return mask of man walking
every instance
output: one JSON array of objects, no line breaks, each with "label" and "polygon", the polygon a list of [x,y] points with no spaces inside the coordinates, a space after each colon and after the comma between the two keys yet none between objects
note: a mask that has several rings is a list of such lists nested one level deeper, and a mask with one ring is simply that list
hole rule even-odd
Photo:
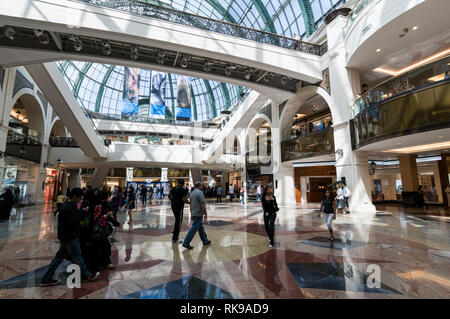
[{"label": "man walking", "polygon": [[204,229],[203,222],[203,214],[206,221],[207,217],[207,214],[205,197],[202,191],[202,182],[196,182],[194,191],[190,194],[190,203],[191,215],[193,220],[191,228],[186,236],[182,246],[188,249],[193,249],[190,243],[197,231],[198,231],[204,246],[211,244],[211,241],[208,240],[207,235]]},{"label": "man walking", "polygon": [[261,200],[262,190],[262,189],[261,185],[258,185],[256,195],[255,203],[256,205],[258,201]]},{"label": "man walking", "polygon": [[179,235],[182,223],[184,205],[185,203],[189,204],[189,201],[187,199],[187,191],[184,187],[184,180],[179,178],[178,182],[178,186],[172,188],[169,193],[168,197],[171,202],[171,208],[175,217],[175,221],[172,239],[172,243],[180,243],[183,241],[179,237]]},{"label": "man walking", "polygon": [[217,198],[216,203],[223,202],[221,201],[222,195],[222,186],[221,188],[220,184],[216,190],[216,192]]},{"label": "man walking", "polygon": [[349,208],[349,197],[351,196],[351,192],[350,190],[345,183],[343,183],[344,187],[343,188],[344,206],[344,211],[348,214],[350,213]]},{"label": "man walking", "polygon": [[86,266],[81,254],[80,241],[80,213],[77,207],[77,203],[81,201],[83,197],[83,191],[79,188],[74,188],[70,194],[70,198],[62,206],[59,212],[58,219],[58,225],[57,236],[60,242],[60,248],[51,262],[47,271],[41,281],[40,286],[54,286],[60,284],[60,280],[51,279],[60,264],[66,259],[79,266],[81,271],[82,279],[89,281],[96,279],[101,273],[90,273]]}]

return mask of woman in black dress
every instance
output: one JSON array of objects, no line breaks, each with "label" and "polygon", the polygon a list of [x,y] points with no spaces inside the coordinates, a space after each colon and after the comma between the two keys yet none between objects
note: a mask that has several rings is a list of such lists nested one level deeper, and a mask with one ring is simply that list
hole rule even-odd
[{"label": "woman in black dress", "polygon": [[135,207],[135,204],[136,196],[134,192],[134,188],[131,186],[129,186],[127,195],[128,211],[129,219],[128,224],[131,224],[132,222],[132,211]]},{"label": "woman in black dress", "polygon": [[270,186],[266,186],[262,195],[262,199],[261,200],[264,213],[264,223],[266,231],[269,237],[270,243],[270,249],[276,244],[274,243],[275,223],[276,217],[279,210],[275,196],[273,194],[273,188]]}]

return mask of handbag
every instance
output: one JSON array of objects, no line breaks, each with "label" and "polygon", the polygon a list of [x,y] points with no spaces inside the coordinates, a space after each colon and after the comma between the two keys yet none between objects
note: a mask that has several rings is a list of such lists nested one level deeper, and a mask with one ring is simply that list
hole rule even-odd
[{"label": "handbag", "polygon": [[279,211],[279,208],[276,202],[274,201],[273,205],[274,207],[274,211],[277,212]]}]

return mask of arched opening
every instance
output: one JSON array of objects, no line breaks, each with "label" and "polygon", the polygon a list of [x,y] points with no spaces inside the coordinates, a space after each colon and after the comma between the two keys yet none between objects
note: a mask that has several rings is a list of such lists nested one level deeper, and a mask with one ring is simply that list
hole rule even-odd
[{"label": "arched opening", "polygon": [[49,139],[49,144],[53,147],[67,147],[76,146],[76,144],[72,137],[67,137],[66,129],[62,120],[58,119],[54,123],[50,132]]},{"label": "arched opening", "polygon": [[[34,197],[37,191],[37,177],[35,169],[41,161],[42,141],[44,134],[44,115],[40,104],[36,98],[32,95],[31,89],[29,93],[25,93],[13,99],[14,103],[9,116],[9,127],[5,152],[5,163],[10,176],[7,180],[3,179],[2,188],[13,187],[17,191],[18,197],[19,205],[26,205],[34,201]],[[27,170],[22,169],[26,166]]]},{"label": "arched opening", "polygon": [[241,153],[241,149],[239,140],[237,136],[235,136],[232,144],[228,145],[225,145],[228,143],[223,143],[224,152],[223,152],[224,154],[235,155],[240,155]]},{"label": "arched opening", "polygon": [[[301,105],[297,107],[294,115],[290,119],[285,119],[287,125],[283,126],[282,136],[281,153],[282,161],[295,163],[294,167],[296,195],[297,202],[317,202],[322,199],[324,191],[329,188],[336,178],[336,170],[333,164],[334,158],[334,153],[333,118],[327,101],[320,94],[314,94],[305,100]],[[303,162],[313,162],[317,164],[313,166],[303,165]]]},{"label": "arched opening", "polygon": [[265,185],[273,183],[272,154],[272,135],[271,126],[267,119],[263,117],[257,117],[250,125],[247,131],[246,140],[246,155],[245,153],[246,166],[247,188],[248,200],[255,200],[258,185]]},{"label": "arched opening", "polygon": [[33,140],[41,144],[44,133],[44,116],[40,105],[37,99],[32,95],[28,94],[24,94],[17,99],[10,113],[9,124],[10,132],[18,134]]}]

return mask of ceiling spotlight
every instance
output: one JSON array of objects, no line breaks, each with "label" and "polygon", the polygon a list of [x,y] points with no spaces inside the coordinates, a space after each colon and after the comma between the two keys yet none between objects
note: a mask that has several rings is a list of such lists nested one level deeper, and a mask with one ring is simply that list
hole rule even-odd
[{"label": "ceiling spotlight", "polygon": [[232,70],[236,69],[236,66],[231,64],[228,64],[225,69],[225,73],[227,76],[231,76],[232,72]]},{"label": "ceiling spotlight", "polygon": [[289,79],[289,77],[285,76],[284,75],[281,79],[281,83],[282,85],[286,85],[288,83]]},{"label": "ceiling spotlight", "polygon": [[110,55],[112,51],[111,48],[112,47],[104,47],[103,50],[103,54],[106,55]]},{"label": "ceiling spotlight", "polygon": [[158,57],[157,59],[157,63],[162,65],[163,63],[164,65],[164,58],[162,57]]},{"label": "ceiling spotlight", "polygon": [[158,52],[158,58],[164,58],[166,56],[167,52],[162,50],[161,50],[159,51]]},{"label": "ceiling spotlight", "polygon": [[136,60],[138,57],[138,47],[136,46],[134,46],[130,48],[130,58],[134,60]]},{"label": "ceiling spotlight", "polygon": [[138,53],[133,52],[131,53],[130,54],[130,58],[134,60],[136,60],[138,57]]},{"label": "ceiling spotlight", "polygon": [[415,26],[411,29],[414,31],[418,29],[418,26]]},{"label": "ceiling spotlight", "polygon": [[263,80],[267,82],[271,80],[272,76],[272,74],[271,73],[267,73],[264,77]]},{"label": "ceiling spotlight", "polygon": [[204,67],[205,72],[209,72],[211,71],[211,67],[214,63],[211,59],[207,59],[205,62]]},{"label": "ceiling spotlight", "polygon": [[107,41],[102,41],[102,46],[105,48],[110,48],[111,46],[109,42]]},{"label": "ceiling spotlight", "polygon": [[39,42],[43,45],[48,45],[50,43],[50,39],[48,34],[46,33],[44,33],[39,36]]},{"label": "ceiling spotlight", "polygon": [[376,52],[381,52],[381,49],[377,49]]},{"label": "ceiling spotlight", "polygon": [[3,32],[4,36],[11,40],[14,40],[14,37],[16,33],[16,30],[12,27],[8,26],[4,28]]},{"label": "ceiling spotlight", "polygon": [[189,60],[190,62],[191,57],[188,55],[183,55],[181,59],[180,64],[181,67],[186,68],[188,65]]},{"label": "ceiling spotlight", "polygon": [[79,39],[72,45],[74,45],[74,49],[78,52],[82,50],[83,46],[83,44],[81,40]]},{"label": "ceiling spotlight", "polygon": [[36,37],[37,37],[41,36],[44,32],[43,30],[35,29],[33,31]]}]

